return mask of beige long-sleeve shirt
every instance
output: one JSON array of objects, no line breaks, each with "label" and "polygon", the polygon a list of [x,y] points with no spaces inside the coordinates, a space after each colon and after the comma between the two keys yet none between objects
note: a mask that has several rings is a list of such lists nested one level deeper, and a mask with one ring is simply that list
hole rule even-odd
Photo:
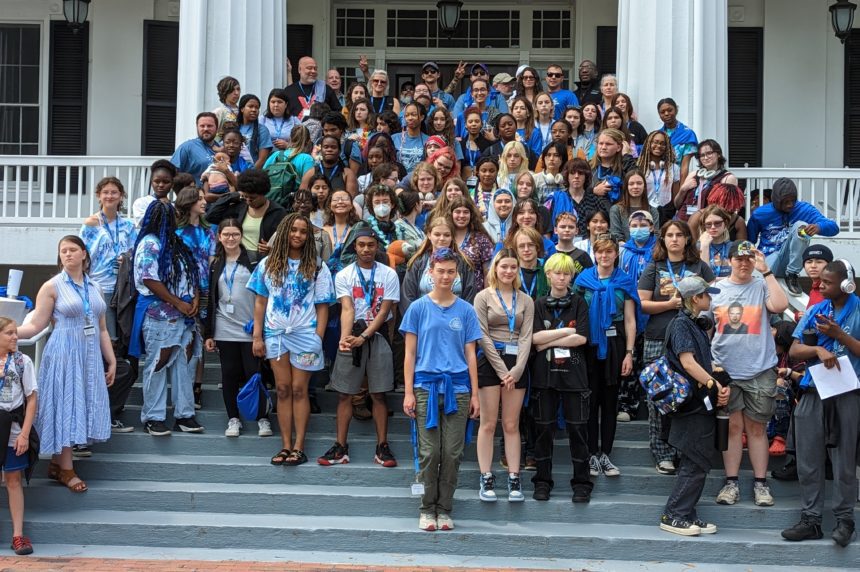
[{"label": "beige long-sleeve shirt", "polygon": [[[521,291],[517,292],[515,320],[515,325],[512,339],[507,315],[499,300],[495,289],[487,288],[476,294],[474,305],[482,332],[482,337],[479,343],[487,359],[497,374],[501,378],[509,374],[518,382],[527,366],[531,347],[534,317],[534,304],[531,298]],[[495,347],[494,342],[509,343],[513,341],[518,344],[516,364],[512,369],[508,369]]]}]

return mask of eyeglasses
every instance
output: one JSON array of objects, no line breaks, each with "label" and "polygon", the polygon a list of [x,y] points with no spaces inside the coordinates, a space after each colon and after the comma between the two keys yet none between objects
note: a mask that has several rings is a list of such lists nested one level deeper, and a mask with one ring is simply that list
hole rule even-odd
[{"label": "eyeglasses", "polygon": [[703,158],[712,156],[716,155],[716,151],[705,151],[707,152],[702,152],[698,154],[699,158]]},{"label": "eyeglasses", "polygon": [[485,93],[488,91],[487,88],[472,88],[472,92],[475,93]]},{"label": "eyeglasses", "polygon": [[472,75],[475,76],[486,76],[489,74],[488,73],[481,69],[472,72]]},{"label": "eyeglasses", "polygon": [[387,80],[381,79],[374,79],[373,78],[372,83],[377,84],[387,84]]},{"label": "eyeglasses", "polygon": [[340,196],[338,197],[332,197],[331,202],[334,203],[340,203],[342,202],[347,203],[351,202],[349,197],[344,197]]},{"label": "eyeglasses", "polygon": [[421,72],[424,74],[435,74],[439,73],[438,70],[427,68],[429,69],[425,69]]},{"label": "eyeglasses", "polygon": [[225,239],[234,239],[241,238],[242,234],[240,233],[233,233],[221,232],[221,237]]},{"label": "eyeglasses", "polygon": [[563,73],[555,72],[548,72],[547,71],[546,76],[550,78],[561,78],[563,77]]},{"label": "eyeglasses", "polygon": [[711,222],[706,221],[704,224],[705,228],[718,228],[724,225],[726,223],[722,220],[718,220],[720,221],[709,221]]}]

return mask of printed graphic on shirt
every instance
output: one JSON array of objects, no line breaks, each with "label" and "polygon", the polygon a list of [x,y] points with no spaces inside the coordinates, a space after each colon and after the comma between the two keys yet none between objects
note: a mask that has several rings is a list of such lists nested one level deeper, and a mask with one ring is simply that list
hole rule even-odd
[{"label": "printed graphic on shirt", "polygon": [[461,331],[463,327],[462,321],[459,317],[455,317],[450,320],[449,324],[449,328],[453,331]]},{"label": "printed graphic on shirt", "polygon": [[719,306],[714,309],[714,315],[716,323],[717,332],[724,335],[735,334],[744,334],[757,335],[761,333],[762,306],[744,306],[741,301],[733,301],[727,306]]}]

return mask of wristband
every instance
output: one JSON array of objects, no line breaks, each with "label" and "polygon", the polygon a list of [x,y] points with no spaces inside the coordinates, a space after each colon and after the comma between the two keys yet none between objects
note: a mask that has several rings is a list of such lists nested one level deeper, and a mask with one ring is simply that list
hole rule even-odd
[{"label": "wristband", "polygon": [[627,349],[626,352],[628,355],[632,355],[634,354],[634,350],[632,349]]},{"label": "wristband", "polygon": [[360,335],[360,337],[366,341],[370,339],[369,338],[363,331]]},{"label": "wristband", "polygon": [[769,276],[773,275],[773,272],[770,270],[766,271],[768,272],[763,273],[763,277],[766,278]]}]

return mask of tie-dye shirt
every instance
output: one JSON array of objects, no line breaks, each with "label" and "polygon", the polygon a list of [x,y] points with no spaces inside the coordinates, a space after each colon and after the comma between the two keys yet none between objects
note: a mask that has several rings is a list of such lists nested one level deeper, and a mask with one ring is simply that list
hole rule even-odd
[{"label": "tie-dye shirt", "polygon": [[85,244],[91,259],[89,275],[93,282],[99,285],[102,291],[106,294],[114,293],[117,277],[117,269],[115,262],[119,255],[127,252],[133,248],[138,233],[132,220],[118,216],[113,223],[108,224],[105,218],[100,214],[99,224],[94,226],[82,225],[79,234]]},{"label": "tie-dye shirt", "polygon": [[268,298],[265,316],[264,337],[270,337],[291,332],[303,328],[315,328],[317,324],[315,304],[330,304],[335,302],[335,291],[330,271],[325,264],[319,262],[315,280],[310,282],[299,273],[300,260],[288,259],[288,271],[281,286],[276,286],[266,271],[268,257],[264,257],[259,263],[248,282],[247,288],[256,294]]},{"label": "tie-dye shirt", "polygon": [[191,250],[197,265],[199,276],[199,283],[201,292],[208,293],[209,289],[209,258],[215,255],[217,241],[213,227],[205,228],[201,226],[187,225],[177,229],[176,233],[182,240],[185,245]]},{"label": "tie-dye shirt", "polygon": [[[194,290],[184,271],[175,291],[168,286],[164,278],[159,274],[158,259],[161,249],[161,242],[155,234],[147,234],[138,245],[134,255],[134,278],[135,286],[141,296],[149,296],[154,294],[144,285],[144,280],[154,280],[162,282],[169,291],[177,297],[189,300],[194,297]],[[157,320],[171,320],[185,317],[173,305],[160,299],[151,303],[147,309],[146,315]]]}]

